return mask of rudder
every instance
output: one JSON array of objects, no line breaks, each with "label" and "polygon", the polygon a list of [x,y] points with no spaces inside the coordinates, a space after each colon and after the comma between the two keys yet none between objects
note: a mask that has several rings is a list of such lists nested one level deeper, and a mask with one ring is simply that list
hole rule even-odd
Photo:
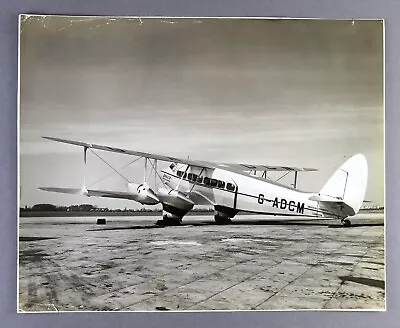
[{"label": "rudder", "polygon": [[355,213],[347,213],[345,214],[355,215],[361,207],[363,203],[367,185],[368,175],[368,165],[365,156],[361,154],[357,154],[348,159],[345,163],[340,166],[330,178],[320,191],[320,195],[330,196],[342,201],[352,209]]}]

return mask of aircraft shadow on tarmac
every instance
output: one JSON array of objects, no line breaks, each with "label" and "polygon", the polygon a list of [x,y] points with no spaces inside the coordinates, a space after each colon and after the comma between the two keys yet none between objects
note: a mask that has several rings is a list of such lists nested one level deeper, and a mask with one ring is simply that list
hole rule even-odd
[{"label": "aircraft shadow on tarmac", "polygon": [[[384,226],[384,222],[377,222],[376,220],[372,222],[354,223],[348,227],[343,226],[340,222],[336,223],[321,222],[314,220],[306,221],[274,220],[236,220],[226,225],[244,225],[242,226],[251,225],[255,225],[292,226],[325,226],[329,228],[346,228],[370,226]],[[123,226],[114,226],[102,227],[91,229],[86,230],[88,231],[94,231],[117,230],[136,230],[149,229],[166,228],[170,226],[158,225],[154,224],[152,225],[145,225]],[[178,226],[174,226],[174,227],[213,226],[219,225],[212,221],[187,221]]]},{"label": "aircraft shadow on tarmac", "polygon": [[87,229],[87,231],[94,231],[121,230],[138,230],[151,229],[164,228],[164,226],[152,225],[136,225],[134,226],[122,226],[106,227],[90,229]]}]

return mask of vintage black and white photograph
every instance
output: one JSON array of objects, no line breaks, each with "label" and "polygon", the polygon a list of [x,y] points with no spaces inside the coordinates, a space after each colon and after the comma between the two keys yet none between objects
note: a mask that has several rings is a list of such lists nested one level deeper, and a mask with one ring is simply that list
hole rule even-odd
[{"label": "vintage black and white photograph", "polygon": [[371,19],[207,18],[65,16],[20,15],[19,31],[19,177],[18,312],[97,311],[348,310],[384,311],[386,307],[385,293],[384,38],[384,21]]}]

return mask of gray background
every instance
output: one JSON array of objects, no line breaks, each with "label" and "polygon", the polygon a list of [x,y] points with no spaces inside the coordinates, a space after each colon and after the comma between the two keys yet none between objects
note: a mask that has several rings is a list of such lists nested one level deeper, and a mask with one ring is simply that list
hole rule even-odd
[{"label": "gray background", "polygon": [[[267,326],[284,327],[288,326],[303,327],[394,327],[398,326],[399,288],[396,279],[399,275],[398,249],[400,240],[397,236],[399,225],[395,214],[399,205],[395,204],[394,191],[400,182],[395,179],[400,157],[396,153],[397,125],[399,115],[396,110],[396,102],[398,95],[394,92],[399,89],[400,28],[397,18],[400,11],[400,3],[396,1],[295,1],[168,1],[137,1],[129,3],[122,1],[103,2],[95,1],[78,1],[43,0],[34,2],[24,1],[2,4],[0,14],[1,55],[0,60],[0,97],[1,101],[0,112],[0,170],[2,215],[0,219],[0,279],[1,327],[54,327],[81,326],[88,327],[131,326],[152,327],[162,325],[166,327],[186,326],[205,327],[225,326],[234,327],[263,327]],[[16,203],[17,185],[16,181],[17,153],[16,137],[17,133],[16,114],[17,84],[18,13],[122,15],[214,16],[279,16],[302,17],[351,18],[384,18],[386,31],[386,173],[389,177],[386,189],[387,204],[386,208],[387,218],[387,313],[337,312],[241,312],[199,313],[111,313],[37,314],[16,314],[16,248],[17,222]]]},{"label": "gray background", "polygon": [[[40,191],[38,186],[80,187],[83,174],[82,149],[58,144],[41,138],[46,135],[148,152],[207,161],[259,163],[274,165],[317,167],[317,172],[300,174],[298,189],[317,193],[339,165],[355,153],[366,155],[369,169],[368,183],[365,199],[372,201],[369,205],[384,205],[383,119],[383,20],[226,19],[94,18],[78,16],[25,16],[21,18],[20,147],[20,207],[42,203],[65,205],[88,201],[85,196],[78,197]],[[125,180],[115,175],[96,183],[103,176],[109,174],[111,169],[89,151],[86,179],[87,187],[105,190],[126,190]],[[129,201],[96,198],[89,201],[101,207],[116,208],[142,208],[139,204]],[[120,172],[137,183],[143,179],[143,160]],[[111,154],[101,154],[113,167],[121,167],[133,159]],[[289,184],[293,182],[293,173],[279,181]]]}]

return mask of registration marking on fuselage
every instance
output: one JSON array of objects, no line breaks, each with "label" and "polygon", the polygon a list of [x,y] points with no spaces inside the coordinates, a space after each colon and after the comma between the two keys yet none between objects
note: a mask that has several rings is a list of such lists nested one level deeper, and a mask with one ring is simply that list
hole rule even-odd
[{"label": "registration marking on fuselage", "polygon": [[[276,197],[275,198],[272,203],[272,207],[273,207],[284,210],[284,209],[288,209],[289,211],[304,214],[305,203],[297,202],[297,205],[295,201],[291,200],[289,201],[284,198],[278,199],[280,198]],[[266,199],[265,199],[263,194],[259,194],[258,198],[258,202],[259,204],[263,204]]]}]

